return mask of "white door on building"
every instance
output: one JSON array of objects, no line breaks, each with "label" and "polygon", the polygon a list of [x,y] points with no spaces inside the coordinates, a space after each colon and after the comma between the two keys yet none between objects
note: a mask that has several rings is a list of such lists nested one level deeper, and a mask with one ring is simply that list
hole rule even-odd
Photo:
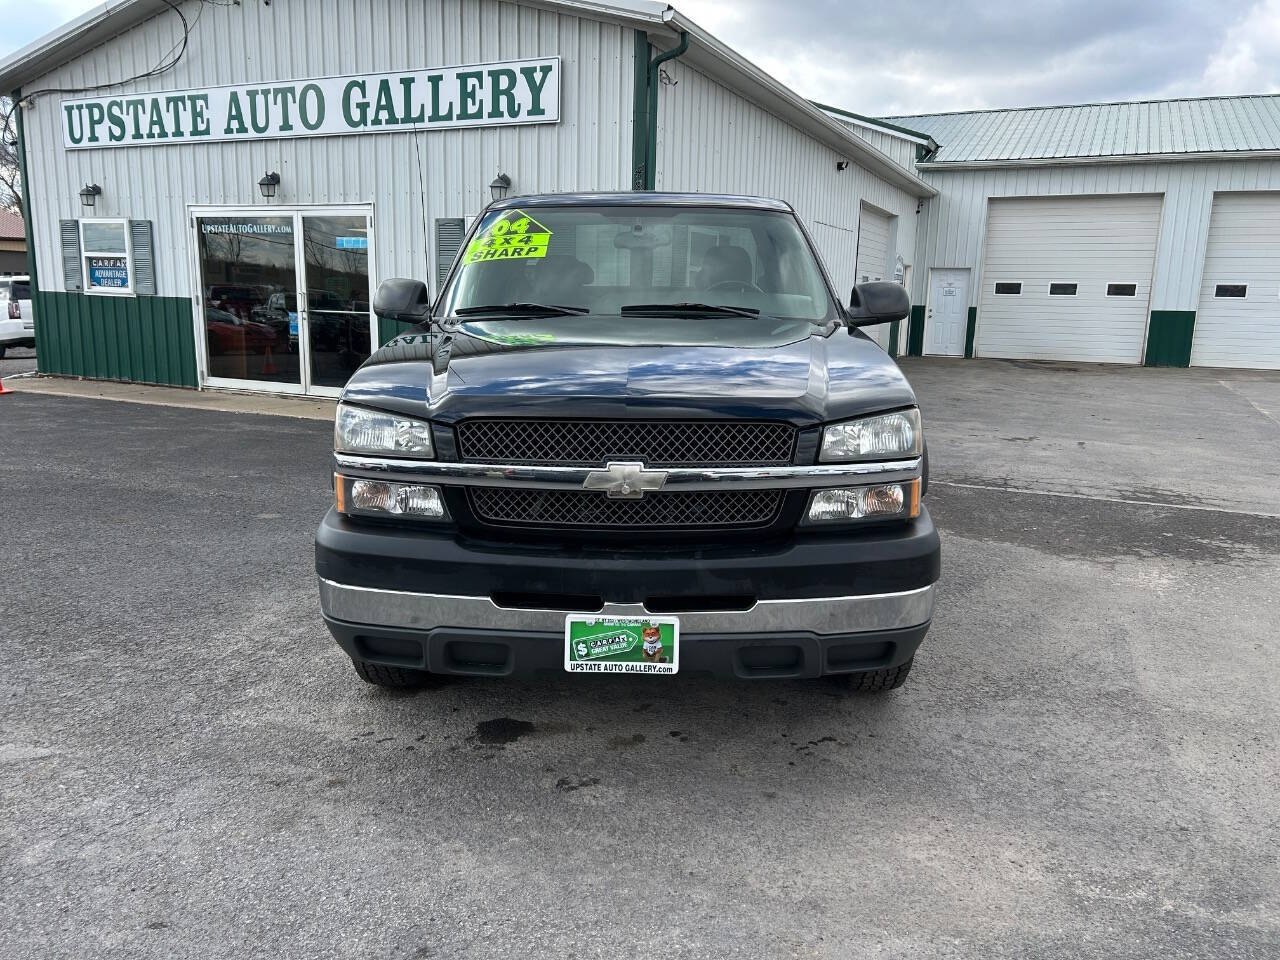
[{"label": "white door on building", "polygon": [[1215,196],[1210,222],[1200,298],[1195,320],[1191,359],[1191,365],[1280,369],[1280,193],[1220,193]]},{"label": "white door on building", "polygon": [[372,217],[367,208],[260,208],[193,211],[193,266],[200,291],[194,301],[202,385],[337,397],[347,380],[376,346],[376,328],[371,310]]},{"label": "white door on building", "polygon": [[[860,210],[857,249],[855,261],[855,283],[861,283],[880,280],[892,279],[893,271],[889,263],[889,257],[892,232],[892,217],[863,203]],[[888,346],[890,327],[886,324],[878,327],[867,328],[866,332],[882,346]]]},{"label": "white door on building", "polygon": [[923,348],[923,352],[930,355],[963,356],[967,326],[970,269],[931,269]]},{"label": "white door on building", "polygon": [[1093,197],[1044,197],[990,200],[977,323],[975,355],[987,357],[1138,363],[1142,361],[1162,198],[1157,195],[1121,195]]}]

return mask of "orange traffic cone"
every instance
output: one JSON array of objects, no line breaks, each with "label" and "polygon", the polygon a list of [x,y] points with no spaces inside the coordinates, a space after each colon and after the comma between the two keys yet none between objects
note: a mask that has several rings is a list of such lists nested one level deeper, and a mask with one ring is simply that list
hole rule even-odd
[{"label": "orange traffic cone", "polygon": [[15,392],[11,390],[4,387],[2,380],[0,380],[0,395]]},{"label": "orange traffic cone", "polygon": [[274,375],[278,372],[274,363],[270,345],[265,346],[265,354],[262,372],[264,376]]}]

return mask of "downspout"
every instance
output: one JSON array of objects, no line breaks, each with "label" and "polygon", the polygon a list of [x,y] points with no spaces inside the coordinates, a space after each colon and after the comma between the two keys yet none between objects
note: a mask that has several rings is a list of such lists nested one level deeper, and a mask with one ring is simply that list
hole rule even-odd
[{"label": "downspout", "polygon": [[678,46],[656,57],[649,62],[647,79],[648,99],[645,173],[645,190],[656,190],[656,148],[657,132],[659,72],[661,65],[684,54],[689,49],[689,33],[683,29],[680,34],[680,42]]},{"label": "downspout", "polygon": [[634,37],[633,114],[632,139],[632,165],[631,190],[644,191],[647,180],[647,140],[649,124],[648,67],[651,50],[646,31],[636,30]]},{"label": "downspout", "polygon": [[[39,318],[41,298],[37,270],[37,262],[33,223],[33,209],[30,198],[30,191],[26,152],[26,143],[24,123],[24,111],[21,104],[21,88],[12,94],[16,120],[17,147],[19,158],[19,170],[22,183],[22,197],[28,274],[32,293],[33,318]],[[47,356],[47,351],[41,347],[40,340],[43,325],[36,319],[35,326],[35,335],[37,343],[37,369],[46,366],[40,361]]]}]

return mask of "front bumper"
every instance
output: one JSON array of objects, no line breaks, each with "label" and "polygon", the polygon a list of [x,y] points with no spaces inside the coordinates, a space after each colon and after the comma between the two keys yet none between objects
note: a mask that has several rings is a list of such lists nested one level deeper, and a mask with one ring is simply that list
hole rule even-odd
[{"label": "front bumper", "polygon": [[681,622],[681,669],[742,677],[804,677],[888,668],[910,659],[929,628],[940,561],[938,537],[926,510],[910,525],[853,532],[848,537],[812,536],[771,544],[632,549],[467,542],[450,533],[359,524],[331,511],[316,534],[316,553],[322,610],[331,633],[349,655],[363,660],[446,673],[496,675],[563,669],[565,616],[570,612],[624,617],[676,614]]}]

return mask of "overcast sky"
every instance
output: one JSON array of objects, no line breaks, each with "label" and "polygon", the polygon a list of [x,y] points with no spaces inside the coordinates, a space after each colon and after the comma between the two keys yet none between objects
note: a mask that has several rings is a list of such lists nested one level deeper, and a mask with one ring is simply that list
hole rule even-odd
[{"label": "overcast sky", "polygon": [[[677,0],[676,7],[768,71],[808,97],[873,115],[1142,98],[1280,92],[1280,0],[1049,0],[878,0]],[[95,0],[0,0],[0,57],[7,54],[99,3]]]}]

